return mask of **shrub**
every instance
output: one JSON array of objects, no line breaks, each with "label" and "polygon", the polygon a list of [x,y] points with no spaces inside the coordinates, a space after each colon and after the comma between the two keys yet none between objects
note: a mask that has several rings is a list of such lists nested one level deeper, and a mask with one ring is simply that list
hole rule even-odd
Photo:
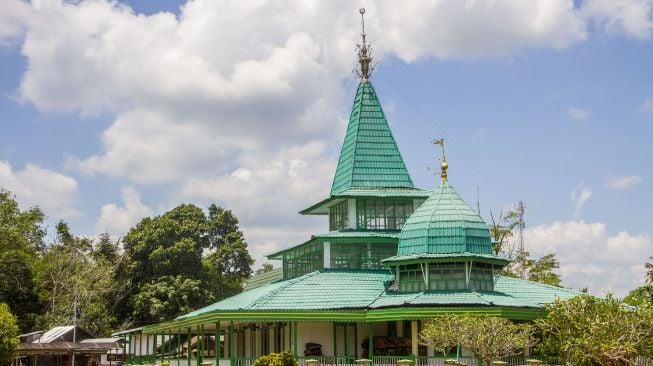
[{"label": "shrub", "polygon": [[260,357],[255,361],[254,366],[298,366],[298,360],[288,351],[277,353],[273,353],[266,355]]}]

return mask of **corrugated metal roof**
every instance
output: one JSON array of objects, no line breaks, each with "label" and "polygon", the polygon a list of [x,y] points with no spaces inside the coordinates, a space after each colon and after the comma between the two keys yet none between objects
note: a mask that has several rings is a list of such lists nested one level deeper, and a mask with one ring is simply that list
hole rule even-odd
[{"label": "corrugated metal roof", "polygon": [[436,291],[413,293],[386,292],[387,288],[395,278],[388,270],[363,270],[323,269],[292,279],[264,285],[179,317],[176,319],[187,319],[210,313],[239,310],[244,311],[330,310],[359,309],[371,309],[412,306],[426,307],[455,306],[472,305],[535,308],[542,308],[544,303],[553,302],[556,297],[564,299],[578,295],[576,291],[541,284],[508,277],[496,276],[495,283],[495,291],[490,292],[454,291]]},{"label": "corrugated metal roof", "polygon": [[245,291],[253,289],[261,286],[265,284],[274,282],[283,279],[283,268],[278,268],[271,271],[255,275],[249,279],[247,281],[243,289]]},{"label": "corrugated metal roof", "polygon": [[331,191],[332,196],[352,187],[403,187],[410,188],[414,186],[391,132],[381,106],[371,82],[365,81],[359,84],[342,148]]},{"label": "corrugated metal roof", "polygon": [[402,229],[398,247],[398,256],[429,253],[431,254],[462,253],[492,254],[491,239],[488,226],[480,216],[467,205],[447,181],[442,181],[430,197],[411,215]]}]

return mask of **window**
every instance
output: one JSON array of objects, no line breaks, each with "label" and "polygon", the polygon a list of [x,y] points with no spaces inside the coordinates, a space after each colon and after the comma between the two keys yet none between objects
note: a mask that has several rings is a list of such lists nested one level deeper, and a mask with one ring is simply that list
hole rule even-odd
[{"label": "window", "polygon": [[331,243],[331,268],[371,269],[380,269],[385,267],[381,264],[381,260],[396,255],[397,249],[397,244],[393,243]]},{"label": "window", "polygon": [[412,200],[389,200],[367,199],[360,199],[356,201],[357,221],[357,229],[380,230],[401,230],[407,219],[413,212],[413,204]]},{"label": "window", "polygon": [[314,271],[323,268],[323,260],[324,256],[322,243],[314,243],[289,250],[289,251],[283,254],[283,269],[284,279],[294,278]]},{"label": "window", "polygon": [[459,290],[466,289],[465,276],[465,267],[464,263],[429,263],[429,289],[434,291],[449,290]]},{"label": "window", "polygon": [[419,264],[415,264],[411,265],[403,265],[399,266],[399,292],[419,292],[424,291],[424,279],[423,275],[422,270]]},{"label": "window", "polygon": [[346,200],[329,208],[329,228],[331,231],[345,229],[349,228],[348,221],[348,205]]},{"label": "window", "polygon": [[470,280],[470,289],[474,291],[493,291],[494,278],[493,275],[493,266],[489,264],[481,263],[471,263]]}]

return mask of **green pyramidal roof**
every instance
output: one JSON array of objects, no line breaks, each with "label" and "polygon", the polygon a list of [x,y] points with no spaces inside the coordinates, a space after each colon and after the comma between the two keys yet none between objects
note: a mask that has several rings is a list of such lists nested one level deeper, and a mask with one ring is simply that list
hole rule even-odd
[{"label": "green pyramidal roof", "polygon": [[360,83],[357,92],[341,152],[331,191],[331,196],[337,194],[347,189],[357,187],[392,188],[415,188],[391,132],[373,86],[368,80]]},{"label": "green pyramidal roof", "polygon": [[491,238],[488,226],[481,217],[466,204],[449,183],[445,180],[437,187],[432,195],[414,212],[406,222],[401,232],[398,247],[398,256],[404,256],[418,254],[444,254],[459,253],[492,254]]}]

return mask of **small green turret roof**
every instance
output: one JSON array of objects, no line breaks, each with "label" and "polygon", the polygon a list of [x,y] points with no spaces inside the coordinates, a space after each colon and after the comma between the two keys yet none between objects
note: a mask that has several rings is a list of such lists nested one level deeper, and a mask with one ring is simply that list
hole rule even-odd
[{"label": "small green turret roof", "polygon": [[359,84],[331,190],[332,196],[348,189],[357,187],[376,188],[415,188],[400,153],[372,84],[368,81],[363,81]]},{"label": "small green turret roof", "polygon": [[491,237],[488,226],[480,216],[464,202],[447,180],[443,180],[433,193],[410,217],[406,222],[401,232],[398,247],[398,257],[422,254],[469,254],[492,255]]}]

